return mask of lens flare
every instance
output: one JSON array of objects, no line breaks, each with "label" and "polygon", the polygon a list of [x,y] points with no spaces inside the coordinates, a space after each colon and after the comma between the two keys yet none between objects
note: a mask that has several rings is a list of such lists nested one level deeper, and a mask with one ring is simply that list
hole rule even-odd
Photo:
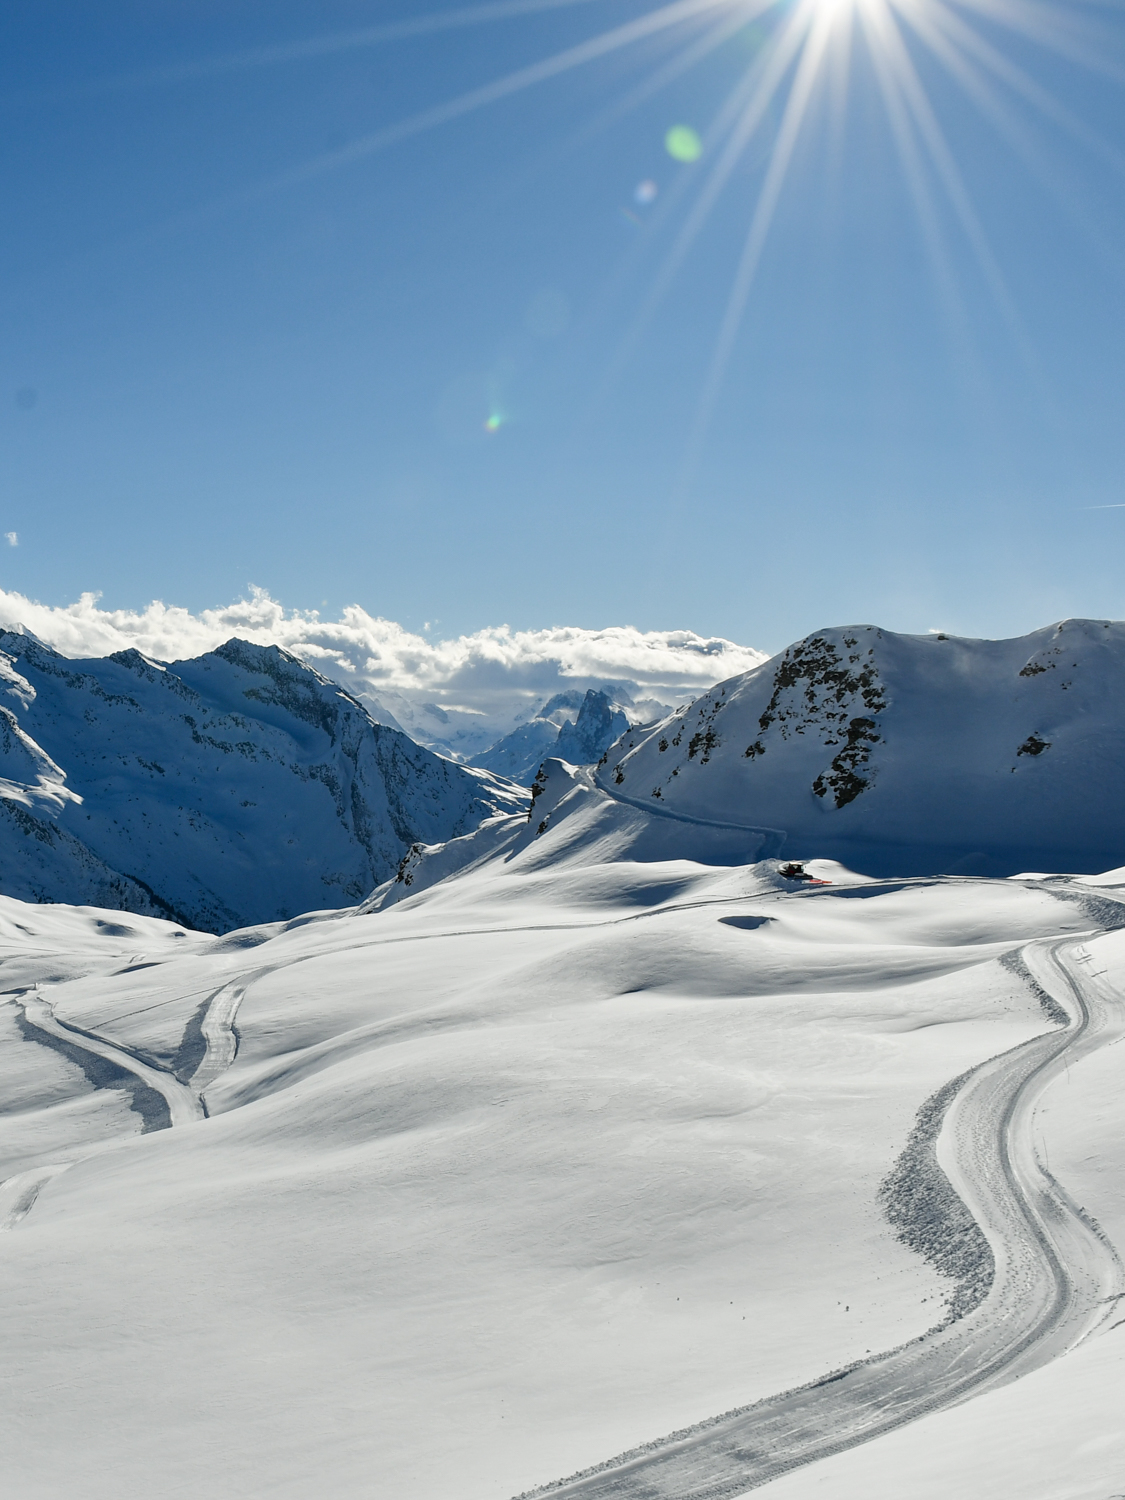
[{"label": "lens flare", "polygon": [[685,125],[676,125],[669,129],[665,137],[665,149],[674,160],[685,163],[692,163],[699,159],[703,151],[702,141],[695,130]]},{"label": "lens flare", "polygon": [[[1122,82],[1120,0],[658,0],[626,20],[415,112],[222,198],[179,222],[192,224],[341,169],[561,78],[628,53],[644,56],[662,47],[666,55],[607,112],[617,120],[725,48],[739,62],[733,81],[700,132],[683,122],[670,126],[662,141],[669,158],[686,166],[705,159],[699,171],[677,174],[659,213],[639,215],[655,198],[655,184],[645,180],[619,213],[634,225],[673,226],[672,242],[613,370],[619,373],[739,168],[752,168],[745,235],[699,403],[696,444],[721,383],[801,138],[827,117],[835,140],[842,142],[855,56],[866,53],[865,84],[882,104],[887,131],[908,188],[935,276],[952,295],[950,238],[965,242],[1015,340],[1034,364],[1019,315],[948,137],[938,102],[929,92],[934,65],[1033,170],[1043,165],[1030,124],[1043,123],[1085,149],[1116,173],[1125,171],[1123,156],[1036,78],[1034,50],[1115,83]],[[219,60],[218,70],[261,66],[453,28],[472,28],[549,10],[585,6],[591,0],[488,0],[356,33]],[[496,433],[507,419],[495,411],[483,425]]]}]

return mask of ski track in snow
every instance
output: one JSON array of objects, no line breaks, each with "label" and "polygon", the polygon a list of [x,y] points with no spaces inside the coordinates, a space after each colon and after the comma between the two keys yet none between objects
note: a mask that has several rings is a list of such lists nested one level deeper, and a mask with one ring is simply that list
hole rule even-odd
[{"label": "ski track in snow", "polygon": [[206,1053],[190,1081],[190,1089],[199,1100],[205,1114],[207,1109],[203,1099],[204,1092],[234,1062],[238,1046],[238,1036],[234,1024],[237,1011],[250,984],[270,970],[258,970],[252,974],[228,983],[213,996],[200,1027],[206,1044]]},{"label": "ski track in snow", "polygon": [[997,1271],[988,1297],[963,1319],[937,1327],[911,1343],[826,1375],[821,1379],[654,1441],[579,1474],[525,1493],[518,1500],[730,1500],[810,1462],[845,1450],[1036,1369],[1071,1349],[1112,1316],[1125,1290],[1125,1268],[1098,1226],[1075,1204],[1040,1161],[1034,1145],[1033,1113],[1044,1088],[1072,1062],[1125,1035],[1125,1014],[1082,942],[1072,939],[1030,942],[1021,951],[1034,975],[1072,1017],[1067,1027],[1036,1037],[972,1070],[947,1110],[938,1146],[940,1164],[991,1243]]},{"label": "ski track in snow", "polygon": [[[20,1002],[27,1020],[42,1031],[103,1058],[131,1073],[165,1099],[173,1128],[206,1119],[204,1092],[234,1061],[239,1043],[234,1023],[237,1010],[249,986],[267,970],[257,970],[220,988],[212,997],[200,1028],[206,1043],[205,1055],[186,1086],[172,1072],[141,1058],[121,1043],[111,1042],[96,1033],[58,1019],[50,1003],[34,992],[23,995]],[[73,1165],[73,1161],[34,1168],[0,1182],[0,1232],[15,1228],[30,1211],[43,1187],[55,1176]]]},{"label": "ski track in snow", "polygon": [[41,1190],[53,1177],[66,1170],[72,1163],[67,1162],[38,1167],[15,1175],[0,1183],[0,1232],[12,1229],[30,1212]]},{"label": "ski track in snow", "polygon": [[204,1117],[203,1108],[197,1096],[168,1071],[140,1058],[130,1049],[119,1043],[111,1042],[96,1033],[58,1019],[51,1004],[36,993],[24,995],[21,1003],[27,1020],[46,1033],[103,1058],[132,1073],[165,1099],[173,1126],[186,1124]]},{"label": "ski track in snow", "polygon": [[[941,1166],[988,1239],[996,1260],[996,1276],[987,1298],[966,1317],[815,1381],[654,1441],[570,1478],[526,1492],[518,1500],[732,1500],[800,1466],[848,1449],[1033,1370],[1066,1352],[1111,1318],[1125,1290],[1125,1268],[1097,1225],[1074,1203],[1040,1160],[1034,1144],[1033,1115],[1042,1091],[1072,1062],[1125,1035],[1125,1014],[1081,938],[1030,941],[1019,950],[1034,977],[1070,1015],[1070,1025],[1033,1038],[972,1070],[947,1110],[937,1148]],[[239,1043],[234,1019],[246,991],[273,967],[255,969],[226,983],[211,996],[201,1027],[207,1050],[187,1085],[124,1046],[59,1019],[41,994],[27,993],[20,1001],[32,1025],[129,1070],[166,1099],[173,1127],[206,1118],[205,1092],[234,1061]],[[42,1188],[72,1162],[34,1168],[0,1183],[0,1230],[12,1229],[26,1217]],[[711,903],[673,903],[667,910]]]}]

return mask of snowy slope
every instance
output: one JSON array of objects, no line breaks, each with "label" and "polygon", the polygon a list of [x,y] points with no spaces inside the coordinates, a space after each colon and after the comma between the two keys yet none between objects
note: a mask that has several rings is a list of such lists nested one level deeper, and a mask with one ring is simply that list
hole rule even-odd
[{"label": "snowy slope", "polygon": [[[953,642],[856,631],[824,632],[648,732],[630,730],[600,769],[546,759],[529,813],[497,811],[450,840],[423,819],[397,872],[361,905],[211,936],[145,916],[0,899],[0,1302],[5,1334],[0,1416],[5,1478],[22,1500],[147,1500],[147,1496],[359,1500],[507,1500],[541,1486],[569,1500],[734,1500],[786,1444],[798,1465],[764,1486],[780,1498],[1104,1500],[1119,1491],[1125,1228],[1125,868],[1097,876],[872,878],[822,858],[791,879],[777,853],[826,854],[829,838],[797,844],[786,809],[812,805],[814,829],[874,806],[863,850],[901,861],[939,849],[924,819],[953,830],[1018,826],[1039,786],[1039,828],[1090,833],[1097,799],[1113,844],[1112,764],[1122,627],[1073,622],[1020,643]],[[191,663],[69,662],[8,644],[5,810],[61,833],[104,795],[121,824],[182,832],[152,788],[196,785],[221,839],[224,789],[319,788],[344,765],[366,799],[382,738],[352,701],[286,655],[236,643]],[[656,799],[628,782],[645,764],[679,767]],[[123,749],[153,761],[159,725],[175,753],[137,780]],[[921,828],[930,841],[887,842],[886,828]]]},{"label": "snowy slope", "polygon": [[786,856],[831,856],[873,873],[984,871],[1001,874],[1036,868],[1092,871],[1125,862],[1125,798],[1121,793],[1121,747],[1125,733],[1125,623],[1071,620],[1015,640],[993,641],[899,635],[868,626],[829,629],[807,637],[754,671],[726,681],[645,733],[628,732],[599,771],[599,783],[613,795],[693,818],[782,830]]},{"label": "snowy slope", "polygon": [[418,840],[434,842],[466,832],[497,811],[521,807],[521,792],[486,772],[461,767],[437,757],[400,732],[376,724],[356,700],[284,651],[233,640],[197,659],[164,665],[130,650],[102,660],[72,662],[24,634],[0,633],[0,829],[3,890],[28,899],[84,901],[170,916],[201,929],[220,930],[355,902],[394,871],[407,848]]},{"label": "snowy slope", "polygon": [[[557,831],[378,915],[346,915],[211,939],[153,921],[0,900],[0,1094],[4,1099],[0,1256],[5,1341],[0,1426],[6,1482],[24,1500],[170,1498],[504,1500],[643,1443],[921,1338],[946,1318],[958,1273],[907,1244],[879,1192],[936,1096],[969,1068],[1059,1036],[1059,1022],[1012,959],[1016,949],[1059,939],[1121,991],[1125,939],[1088,939],[1121,887],[979,880],[876,884],[821,865],[833,886],[795,887],[768,865],[716,869],[692,863],[542,857]],[[1123,1373],[1113,1332],[1048,1365],[1044,1394],[1020,1408],[1037,1375],[979,1399],[1039,1423],[991,1494],[1063,1496],[1038,1484],[1045,1450],[1081,1433],[1080,1473],[1099,1500],[1119,1487],[1113,1403],[1085,1404]],[[1056,1100],[1086,1095],[1085,1069],[1107,1069],[1094,1096],[1120,1099],[1121,1047],[1106,1047],[1052,1082],[1027,1137],[1057,1173],[1090,1148]],[[940,1494],[908,1482],[935,1460],[959,1479],[949,1442],[906,1450],[896,1434],[851,1452],[842,1495]],[[1103,1172],[1068,1184],[1111,1234],[1120,1228],[1121,1138],[1111,1130],[1096,1143]],[[922,1424],[940,1422],[975,1441],[974,1401]],[[198,1082],[210,1116],[167,1126]],[[616,1492],[626,1500],[647,1494],[644,1475]]]},{"label": "snowy slope", "polygon": [[469,758],[468,764],[486,769],[524,784],[529,784],[542,760],[553,752],[559,736],[559,726],[550,719],[537,715],[527,723],[518,726],[486,750]]}]

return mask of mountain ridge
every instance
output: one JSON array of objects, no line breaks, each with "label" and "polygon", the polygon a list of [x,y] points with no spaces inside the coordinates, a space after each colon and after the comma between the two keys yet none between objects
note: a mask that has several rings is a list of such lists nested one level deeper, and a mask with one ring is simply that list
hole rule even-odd
[{"label": "mountain ridge", "polygon": [[631,697],[591,688],[584,693],[573,691],[555,695],[526,723],[518,726],[486,750],[470,758],[468,764],[490,770],[529,785],[542,761],[550,757],[558,757],[574,763],[593,763],[637,720],[637,714]]},{"label": "mountain ridge", "polygon": [[812,633],[748,673],[729,679],[643,732],[629,731],[607,754],[596,775],[602,789],[687,815],[786,829],[786,855],[808,851],[881,874],[933,871],[1006,874],[1031,865],[1079,870],[1114,867],[1125,857],[1125,803],[1118,792],[1120,739],[1125,732],[1125,623],[1069,620],[1006,641],[981,641],[940,633],[911,637],[868,625],[836,627]]},{"label": "mountain ridge", "polygon": [[355,697],[278,646],[260,646],[235,638],[198,658],[164,664],[132,648],[101,658],[71,661],[25,632],[0,630],[0,788],[5,891],[26,899],[84,901],[166,916],[210,931],[293,917],[304,910],[353,904],[392,872],[413,842],[456,837],[497,812],[523,806],[523,790],[485,771],[462,767],[423,748],[401,732],[376,723]]}]

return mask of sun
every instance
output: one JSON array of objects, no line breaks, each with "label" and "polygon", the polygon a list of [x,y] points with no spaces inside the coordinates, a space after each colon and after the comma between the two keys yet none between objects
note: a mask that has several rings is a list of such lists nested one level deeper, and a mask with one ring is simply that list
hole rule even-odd
[{"label": "sun", "polygon": [[[1121,41],[1113,26],[1117,0],[755,0],[664,0],[609,28],[313,158],[220,203],[222,207],[294,187],[563,77],[627,53],[652,59],[654,43],[664,43],[664,61],[642,62],[650,73],[613,104],[615,118],[655,97],[718,51],[754,32],[753,54],[703,126],[668,124],[664,149],[685,175],[669,247],[654,275],[637,324],[644,323],[667,294],[737,170],[751,153],[762,166],[747,197],[745,178],[736,179],[746,205],[744,237],[699,400],[697,434],[702,432],[729,361],[782,193],[794,166],[798,144],[824,98],[849,79],[853,59],[863,50],[921,229],[935,266],[948,262],[945,239],[958,234],[967,244],[1002,313],[1015,331],[1019,320],[941,117],[926,87],[919,61],[936,62],[970,105],[1018,149],[1028,113],[1119,166],[1115,153],[1050,94],[1025,60],[1037,50],[1116,81],[1125,75],[1112,61]],[[596,11],[590,0],[492,0],[341,34],[198,65],[199,74],[257,67],[444,31],[518,21],[551,10]],[[495,433],[506,419],[493,412],[484,427]]]}]

